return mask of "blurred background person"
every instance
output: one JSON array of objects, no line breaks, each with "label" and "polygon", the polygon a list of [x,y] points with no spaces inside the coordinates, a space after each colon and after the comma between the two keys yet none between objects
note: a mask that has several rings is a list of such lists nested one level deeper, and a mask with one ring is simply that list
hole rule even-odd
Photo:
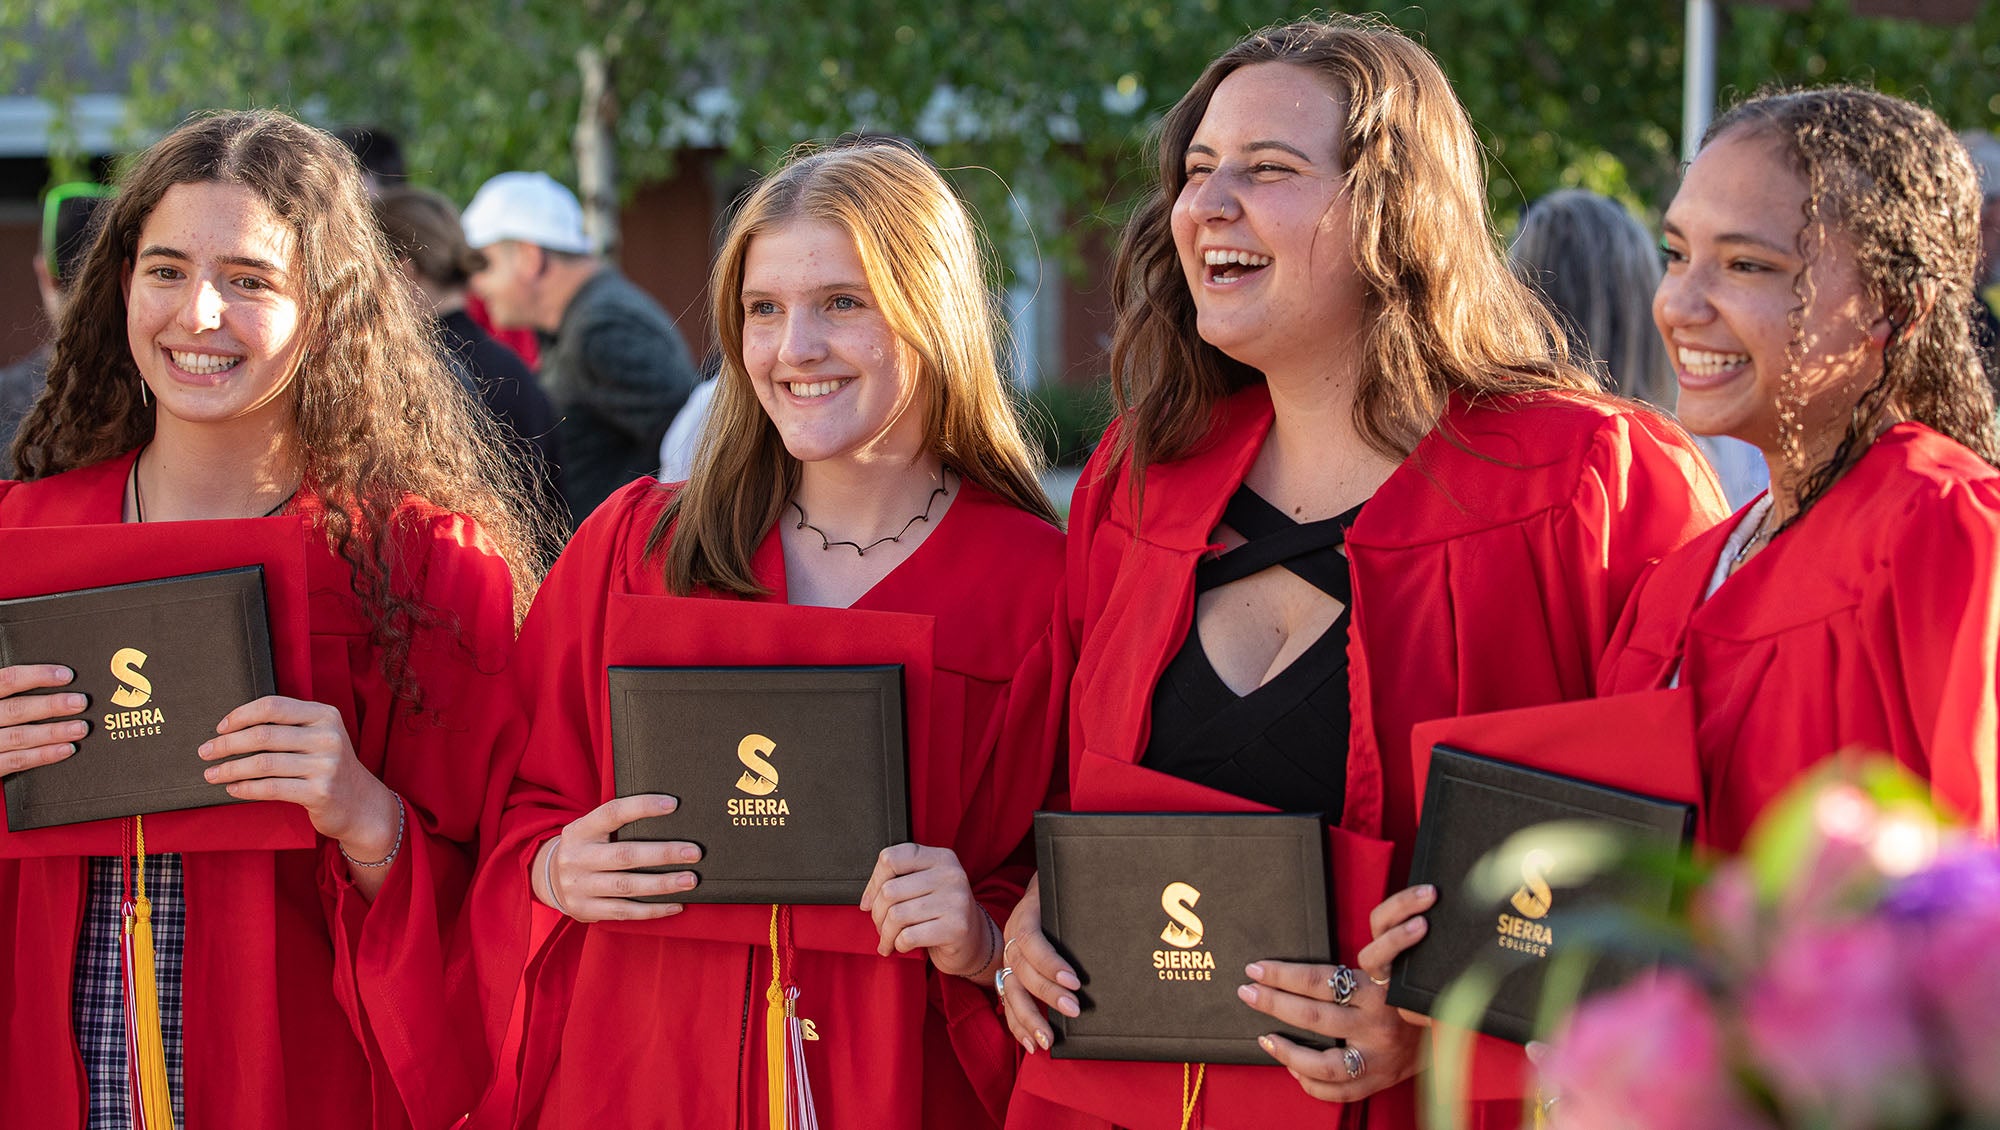
[{"label": "blurred background person", "polygon": [[373,208],[395,259],[433,316],[436,334],[446,362],[503,427],[509,447],[518,455],[522,487],[538,492],[551,508],[561,504],[555,416],[550,400],[524,362],[480,327],[466,312],[469,277],[486,266],[486,257],[466,244],[455,207],[443,195],[421,188],[393,187],[374,197]]},{"label": "blurred background person", "polygon": [[[398,136],[379,125],[349,125],[335,131],[335,135],[354,155],[360,167],[363,183],[371,199],[390,189],[406,186],[409,180],[406,160]],[[495,326],[478,296],[467,292],[465,307],[466,315],[490,336],[518,356],[531,372],[540,365],[539,343],[532,330],[522,328],[506,329]]]},{"label": "blurred background person", "polygon": [[542,172],[508,172],[490,179],[475,195],[461,219],[469,245],[485,253],[488,265],[471,282],[498,325],[531,327],[548,338],[539,377],[560,416],[557,435],[563,458],[561,484],[573,526],[613,492],[636,478],[653,476],[659,465],[659,447],[667,429],[699,380],[675,323],[653,299],[595,253],[583,227],[581,206],[572,191]]},{"label": "blurred background person", "polygon": [[[111,190],[104,185],[74,181],[51,190],[45,202],[39,250],[31,259],[43,307],[51,328],[59,324],[66,298],[86,247],[90,220]],[[28,356],[0,370],[0,442],[10,448],[13,437],[45,385],[50,352],[47,341]],[[15,477],[9,450],[0,449],[0,479]]]},{"label": "blurred background person", "polygon": [[[1663,272],[1658,241],[1620,202],[1587,190],[1566,188],[1540,198],[1525,209],[1509,255],[1515,274],[1539,293],[1565,328],[1573,357],[1590,360],[1607,389],[1673,413],[1679,392],[1671,366],[1652,320],[1651,305]],[[1768,469],[1755,447],[1726,436],[1696,437],[1695,441],[1718,474],[1731,507],[1742,507],[1768,486]]]}]

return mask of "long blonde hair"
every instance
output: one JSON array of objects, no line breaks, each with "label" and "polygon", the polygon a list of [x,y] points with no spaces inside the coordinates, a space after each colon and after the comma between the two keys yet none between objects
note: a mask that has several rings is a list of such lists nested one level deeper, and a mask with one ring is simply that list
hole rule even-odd
[{"label": "long blonde hair", "polygon": [[998,363],[997,306],[980,237],[964,204],[927,160],[905,145],[883,139],[802,148],[746,196],[731,222],[712,272],[713,322],[722,351],[721,376],[690,479],[666,508],[648,539],[648,553],[666,544],[665,577],[670,591],[684,596],[698,586],[744,595],[763,594],[749,562],[799,483],[800,469],[752,390],[744,362],[742,288],[748,247],[756,237],[800,218],[831,223],[852,235],[871,289],[887,322],[918,362],[917,393],[923,408],[927,449],[967,479],[1053,524],[1058,517],[1039,485],[1037,455],[1021,434]]},{"label": "long blonde hair", "polygon": [[1166,116],[1159,131],[1158,183],[1126,226],[1112,282],[1117,311],[1111,364],[1114,396],[1123,420],[1117,453],[1131,458],[1135,485],[1145,465],[1190,452],[1208,429],[1217,402],[1263,377],[1199,338],[1194,304],[1172,239],[1171,210],[1187,181],[1185,154],[1218,85],[1235,70],[1263,62],[1287,62],[1314,71],[1336,89],[1346,112],[1337,146],[1351,205],[1353,255],[1367,295],[1369,320],[1354,408],[1357,431],[1371,447],[1394,458],[1406,457],[1436,424],[1452,391],[1475,397],[1535,389],[1592,390],[1595,380],[1570,362],[1561,327],[1535,297],[1509,273],[1486,210],[1484,169],[1471,124],[1444,74],[1429,53],[1380,20],[1336,16],[1259,30],[1216,59]]}]

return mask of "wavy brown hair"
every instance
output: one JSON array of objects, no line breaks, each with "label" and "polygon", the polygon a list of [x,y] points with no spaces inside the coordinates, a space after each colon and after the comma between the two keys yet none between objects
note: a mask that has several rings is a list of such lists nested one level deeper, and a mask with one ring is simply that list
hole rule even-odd
[{"label": "wavy brown hair", "polygon": [[[1808,187],[1795,246],[1807,266],[1793,282],[1799,304],[1789,313],[1793,334],[1781,399],[1782,453],[1800,475],[1794,524],[1865,451],[1891,408],[1954,439],[1992,464],[2000,454],[1993,396],[1969,328],[1979,243],[1980,179],[1963,144],[1934,112],[1898,98],[1851,85],[1762,93],[1717,118],[1703,137],[1704,147],[1725,135],[1768,140]],[[1846,235],[1867,294],[1892,323],[1879,378],[1858,398],[1834,452],[1817,466],[1805,467],[1797,371],[1803,354],[1802,317],[1815,298],[1809,268],[1826,246],[1829,230]]]},{"label": "wavy brown hair", "polygon": [[1059,518],[1039,485],[1037,452],[1023,437],[998,360],[998,310],[986,255],[969,211],[930,162],[905,144],[871,139],[825,146],[802,146],[745,197],[732,219],[713,268],[710,291],[722,362],[720,380],[689,481],[673,498],[648,538],[648,553],[667,546],[665,574],[669,590],[684,596],[699,585],[740,595],[764,594],[749,562],[799,483],[800,468],[752,390],[744,362],[742,287],[748,248],[756,237],[799,219],[828,222],[852,234],[873,295],[891,329],[918,361],[917,392],[923,406],[928,449],[961,476],[1055,525]]},{"label": "wavy brown hair", "polygon": [[1450,392],[1474,398],[1533,389],[1591,390],[1597,382],[1569,361],[1562,329],[1537,298],[1510,274],[1485,207],[1485,174],[1470,121],[1432,55],[1381,20],[1333,16],[1257,30],[1215,60],[1166,116],[1158,131],[1158,182],[1126,226],[1113,275],[1116,320],[1111,360],[1113,393],[1123,421],[1115,442],[1133,464],[1135,486],[1145,465],[1188,453],[1208,430],[1217,403],[1263,376],[1202,340],[1170,226],[1173,206],[1186,184],[1185,154],[1221,81],[1244,66],[1277,61],[1310,69],[1331,86],[1343,104],[1345,120],[1336,146],[1351,207],[1353,255],[1366,292],[1368,323],[1353,411],[1359,433],[1372,448],[1397,459],[1407,456],[1442,415]]},{"label": "wavy brown hair", "polygon": [[302,341],[293,420],[304,461],[303,490],[325,503],[319,527],[329,546],[352,566],[352,589],[367,610],[386,676],[413,702],[422,698],[404,671],[413,635],[437,614],[417,601],[391,523],[410,495],[477,520],[513,574],[516,622],[524,614],[539,572],[533,540],[542,518],[524,498],[501,493],[492,484],[513,482],[496,429],[441,361],[406,282],[392,263],[376,227],[351,154],[332,136],[275,111],[225,112],[191,119],[125,165],[82,266],[58,329],[45,391],[23,424],[11,453],[25,480],[100,463],[151,441],[155,415],[141,399],[142,380],[127,339],[123,283],[134,267],[144,222],[170,188],[182,184],[219,183],[249,188],[296,237],[291,273],[300,300]]}]

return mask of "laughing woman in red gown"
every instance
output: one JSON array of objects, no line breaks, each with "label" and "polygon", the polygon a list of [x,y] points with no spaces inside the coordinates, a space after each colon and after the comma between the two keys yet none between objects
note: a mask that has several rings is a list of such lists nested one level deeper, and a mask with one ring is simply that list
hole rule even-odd
[{"label": "laughing woman in red gown", "polygon": [[[205,116],[176,130],[136,160],[108,205],[60,329],[46,389],[13,447],[26,481],[0,484],[0,524],[12,527],[229,519],[288,513],[304,517],[312,702],[272,695],[232,710],[200,757],[250,754],[207,771],[235,797],[298,803],[320,836],[315,849],[153,854],[143,871],[152,900],[168,1101],[176,1125],[324,1128],[439,1126],[462,1111],[478,1078],[446,1016],[441,933],[452,925],[468,883],[490,741],[478,735],[533,575],[528,520],[490,484],[506,480],[501,446],[434,352],[405,285],[380,246],[351,157],[333,137],[273,112]],[[71,856],[0,861],[0,1124],[99,1128],[134,1126],[120,979],[121,859]],[[84,730],[81,695],[21,696],[70,681],[62,669],[16,665],[0,671],[0,773],[67,758]]]},{"label": "laughing woman in red gown", "polygon": [[1664,219],[1668,268],[1653,309],[1681,383],[1680,417],[1697,432],[1733,436],[1759,446],[1770,466],[1772,490],[1723,525],[1663,560],[1643,581],[1602,664],[1600,683],[1606,693],[1682,684],[1694,693],[1709,839],[1733,849],[1766,802],[1809,766],[1850,746],[1887,753],[1930,782],[1935,796],[1992,837],[1996,827],[1996,663],[2000,661],[2000,491],[1993,403],[1968,335],[1980,200],[1976,173],[1955,137],[1932,112],[1872,91],[1825,88],[1752,99],[1717,121]]},{"label": "laughing woman in red gown", "polygon": [[[748,625],[759,601],[933,622],[936,661],[910,737],[912,842],[884,851],[860,907],[801,907],[792,912],[793,971],[818,1035],[801,1050],[821,1125],[896,1128],[998,1126],[1011,1085],[1014,1054],[990,996],[1003,919],[1027,877],[1019,855],[1054,772],[1045,643],[1062,544],[996,367],[994,314],[972,219],[933,167],[906,146],[875,141],[805,153],[766,180],[742,203],[719,252],[711,289],[724,366],[714,413],[688,484],[632,484],[586,520],[555,567],[524,627],[518,662],[531,722],[494,851],[476,883],[474,946],[500,1078],[481,1115],[497,1126],[764,1127],[769,1120],[765,985],[772,980],[773,907],[638,903],[624,896],[699,889],[689,871],[637,875],[628,868],[693,863],[693,844],[606,842],[620,825],[671,811],[672,797],[612,797],[605,670],[614,601],[677,594]],[[775,640],[757,663],[797,663],[801,644]]]},{"label": "laughing woman in red gown", "polygon": [[[1080,810],[1268,807],[1330,814],[1337,955],[1367,976],[1272,961],[1253,965],[1239,994],[1251,1006],[1348,1042],[1322,1053],[1269,1037],[1269,1068],[1097,1063],[1032,1055],[1021,1071],[1010,1126],[1332,1126],[1348,1118],[1412,1126],[1419,1033],[1382,1000],[1389,958],[1415,935],[1400,932],[1371,945],[1370,912],[1407,868],[1416,808],[1407,749],[1412,725],[1425,719],[1590,696],[1596,661],[1641,566],[1720,517],[1720,501],[1685,435],[1651,411],[1604,397],[1561,353],[1559,328],[1508,272],[1487,219],[1481,157],[1469,122],[1432,57],[1386,25],[1335,18],[1257,32],[1218,59],[1165,119],[1156,187],[1128,226],[1117,264],[1113,382],[1123,412],[1089,468],[1074,509],[1060,634],[1074,664],[1068,719],[1071,801]],[[1033,893],[1009,921],[1005,1006],[1014,1034],[1033,1053],[1050,1045],[1041,1004],[1075,1015],[1077,980],[1043,937]],[[1386,906],[1383,924],[1412,908]]]}]

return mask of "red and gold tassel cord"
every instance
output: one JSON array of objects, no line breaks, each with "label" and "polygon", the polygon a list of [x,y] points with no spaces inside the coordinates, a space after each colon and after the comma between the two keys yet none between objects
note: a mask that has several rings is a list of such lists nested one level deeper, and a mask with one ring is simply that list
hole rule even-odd
[{"label": "red and gold tassel cord", "polygon": [[136,1130],[174,1130],[171,1094],[165,1063],[149,899],[145,887],[145,845],[142,816],[132,820],[135,867],[124,867],[123,943],[122,947],[131,1097]]},{"label": "red and gold tassel cord", "polygon": [[766,1037],[767,1082],[770,1130],[819,1130],[804,1054],[803,1041],[819,1038],[797,1014],[798,987],[788,982],[788,972],[793,964],[789,907],[773,904],[770,928],[772,978],[767,990]]},{"label": "red and gold tassel cord", "polygon": [[1181,1106],[1182,1115],[1180,1126],[1182,1130],[1188,1130],[1196,1124],[1196,1111],[1199,1105],[1206,1065],[1183,1063],[1183,1072]]}]

